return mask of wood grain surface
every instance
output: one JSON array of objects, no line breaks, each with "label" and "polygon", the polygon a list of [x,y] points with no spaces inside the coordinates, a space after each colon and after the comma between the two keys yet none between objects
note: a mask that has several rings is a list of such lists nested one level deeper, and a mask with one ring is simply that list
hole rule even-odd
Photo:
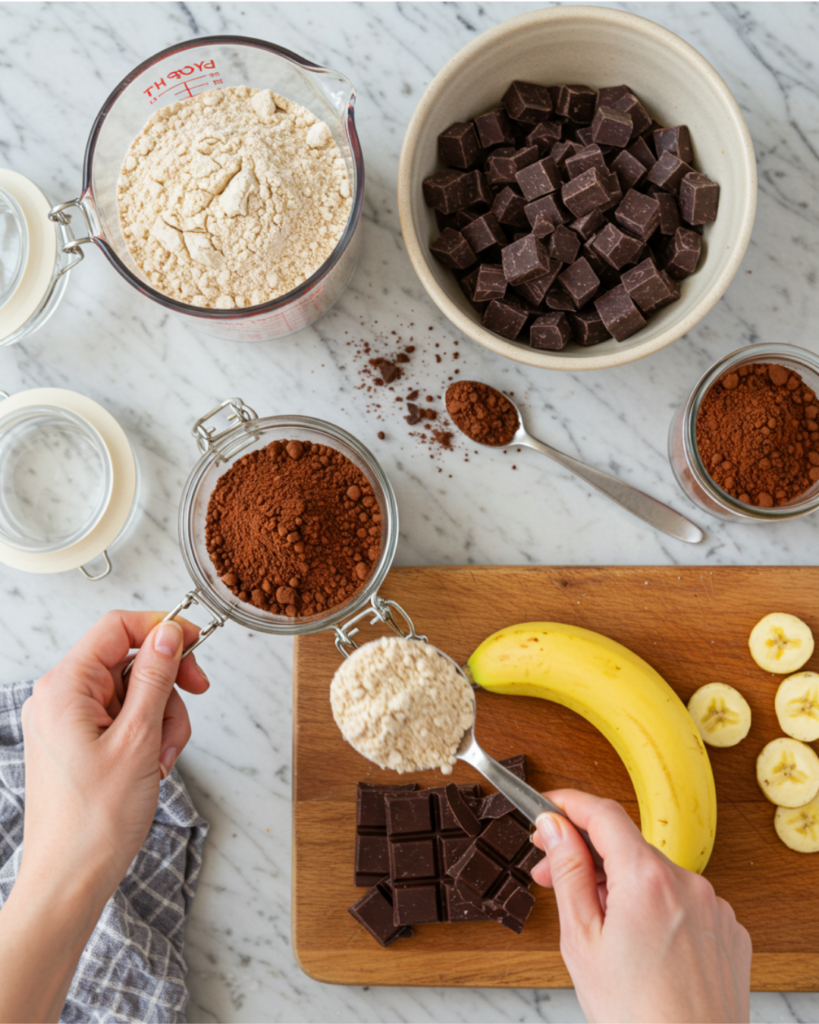
[{"label": "wood grain surface", "polygon": [[[504,626],[523,621],[548,620],[577,624],[607,635],[631,648],[656,668],[685,701],[703,683],[720,680],[739,688],[751,705],[754,720],[749,736],[734,749],[709,749],[719,798],[716,846],[705,874],[750,932],[754,943],[752,989],[819,991],[819,856],[799,855],[781,844],[773,829],[774,807],[761,795],[755,780],[755,758],[765,743],[781,734],[773,708],[778,678],[762,672],[750,658],[746,641],[754,623],[770,611],[787,611],[803,618],[819,636],[819,568],[672,568],[423,567],[393,569],[380,594],[399,602],[414,620],[416,628],[462,664],[485,637]],[[340,659],[329,632],[296,639],[294,677],[293,857],[292,941],[300,967],[318,981],[355,985],[567,987],[571,984],[560,955],[558,918],[552,893],[533,886],[537,903],[520,937],[492,921],[417,926],[414,937],[382,949],[346,911],[364,891],[353,886],[356,782],[417,781],[422,787],[442,783],[434,771],[400,778],[369,763],[344,742],[331,716],[328,687]],[[635,793],[622,763],[602,735],[576,714],[548,701],[478,692],[476,736],[496,759],[524,752],[530,765],[529,781],[540,790],[570,786],[620,800],[637,821]],[[458,782],[484,781],[471,767],[459,763],[452,778]],[[365,626],[361,639],[371,639],[385,630]],[[817,653],[805,668],[819,670]]]}]

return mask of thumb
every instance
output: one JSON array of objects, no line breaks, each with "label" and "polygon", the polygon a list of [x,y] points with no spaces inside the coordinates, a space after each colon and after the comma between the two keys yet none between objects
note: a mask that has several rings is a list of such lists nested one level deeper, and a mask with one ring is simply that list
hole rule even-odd
[{"label": "thumb", "polygon": [[167,621],[159,624],[151,631],[137,654],[128,679],[128,688],[121,713],[115,721],[115,725],[121,722],[125,730],[137,725],[155,732],[159,742],[166,706],[173,689],[179,667],[183,645],[183,630],[176,621]]},{"label": "thumb", "polygon": [[595,868],[588,847],[572,824],[563,816],[553,813],[544,813],[538,816],[536,824],[538,834],[548,857],[552,883],[557,902],[561,929],[564,938],[572,934],[577,939],[599,930],[603,922],[603,915],[599,897]]}]

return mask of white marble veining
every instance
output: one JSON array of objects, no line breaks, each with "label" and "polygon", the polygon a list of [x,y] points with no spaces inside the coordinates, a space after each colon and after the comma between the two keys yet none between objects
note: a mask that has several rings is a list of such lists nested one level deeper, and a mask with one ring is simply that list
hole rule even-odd
[{"label": "white marble veining", "polygon": [[[764,527],[723,525],[694,509],[675,486],[665,454],[665,436],[672,412],[711,361],[746,343],[787,340],[815,349],[819,306],[819,109],[815,56],[819,39],[819,7],[814,4],[618,3],[673,30],[701,51],[723,75],[745,113],[759,159],[760,195],[755,231],[745,261],[724,299],[691,334],[652,358],[611,371],[583,374],[538,372],[501,359],[458,337],[419,286],[403,249],[396,212],[395,183],[402,133],[423,90],[439,67],[478,32],[536,5],[521,3],[244,4],[226,3],[0,4],[0,163],[30,176],[57,200],[78,194],[85,138],[103,101],[128,70],[157,50],[194,35],[233,33],[264,37],[347,74],[358,88],[357,117],[367,169],[363,255],[352,285],[334,310],[313,328],[281,343],[241,346],[201,338],[130,289],[94,250],[73,275],[64,304],[41,333],[0,353],[0,387],[10,392],[43,385],[77,389],[106,405],[129,433],[142,469],[141,511],[127,539],[113,551],[114,573],[102,583],[88,584],[77,572],[44,578],[0,570],[1,682],[35,676],[51,665],[109,606],[172,607],[188,586],[176,539],[176,513],[182,485],[197,456],[189,426],[218,400],[236,393],[262,413],[308,413],[337,421],[373,447],[396,488],[402,519],[397,564],[522,563],[567,564],[806,564],[819,548],[819,517]],[[219,631],[201,653],[213,690],[190,705],[195,734],[180,764],[200,810],[212,823],[203,876],[188,932],[192,1021],[582,1020],[573,992],[329,988],[302,975],[290,949],[291,641],[243,632],[236,626]],[[410,370],[421,389],[438,395],[452,370],[511,389],[524,403],[532,429],[569,453],[610,470],[691,515],[708,531],[706,544],[692,548],[656,533],[535,454],[475,454],[463,445],[434,457],[410,436],[396,403],[378,420],[368,413],[351,341],[374,341],[386,355],[396,341],[417,344]],[[819,1017],[819,995],[754,995],[753,1019],[800,1021]]]}]

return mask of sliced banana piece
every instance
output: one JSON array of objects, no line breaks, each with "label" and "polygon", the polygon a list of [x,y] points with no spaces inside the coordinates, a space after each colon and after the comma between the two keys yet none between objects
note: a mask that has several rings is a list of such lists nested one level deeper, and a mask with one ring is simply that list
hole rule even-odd
[{"label": "sliced banana piece", "polygon": [[819,674],[807,671],[787,677],[779,686],[775,699],[775,710],[782,730],[788,735],[802,741],[811,742],[819,739]]},{"label": "sliced banana piece", "polygon": [[788,808],[798,808],[812,801],[819,791],[819,757],[813,749],[800,741],[787,737],[780,737],[768,743],[757,757],[757,780],[765,796],[774,804]]},{"label": "sliced banana piece", "polygon": [[793,808],[778,807],[775,813],[774,824],[778,836],[785,845],[798,852],[805,853],[814,853],[819,852],[819,800],[814,800],[804,806]]},{"label": "sliced banana piece", "polygon": [[750,653],[759,667],[768,672],[785,675],[795,672],[807,662],[814,650],[814,640],[811,630],[802,620],[790,614],[780,612],[766,615],[754,626],[749,638]]},{"label": "sliced banana piece", "polygon": [[701,687],[692,696],[688,703],[688,710],[705,743],[717,747],[729,747],[735,745],[747,736],[751,726],[751,709],[742,694],[730,685],[714,681]]}]

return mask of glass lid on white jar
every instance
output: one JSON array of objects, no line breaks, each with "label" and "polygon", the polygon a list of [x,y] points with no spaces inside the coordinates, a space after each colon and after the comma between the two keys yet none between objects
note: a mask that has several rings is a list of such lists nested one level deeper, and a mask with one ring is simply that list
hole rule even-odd
[{"label": "glass lid on white jar", "polygon": [[[78,569],[89,579],[102,579],[112,567],[106,550],[122,535],[136,509],[137,483],[136,461],[126,434],[109,412],[89,398],[65,389],[41,388],[19,393],[0,402],[0,563],[28,572],[52,573]],[[85,567],[101,556],[104,569],[95,575]]]}]

